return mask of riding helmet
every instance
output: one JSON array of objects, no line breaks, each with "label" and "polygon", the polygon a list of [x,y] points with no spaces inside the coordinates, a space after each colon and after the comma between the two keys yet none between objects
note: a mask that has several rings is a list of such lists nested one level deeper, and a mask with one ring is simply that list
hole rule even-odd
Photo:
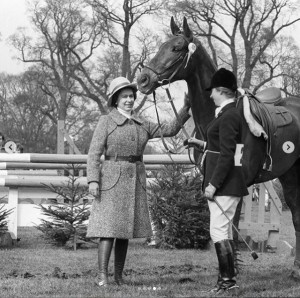
[{"label": "riding helmet", "polygon": [[237,89],[237,81],[235,75],[230,71],[224,68],[220,68],[213,76],[212,78],[210,87],[206,88],[207,91],[211,91],[214,88],[220,87],[224,87],[229,89],[233,91],[236,91]]}]

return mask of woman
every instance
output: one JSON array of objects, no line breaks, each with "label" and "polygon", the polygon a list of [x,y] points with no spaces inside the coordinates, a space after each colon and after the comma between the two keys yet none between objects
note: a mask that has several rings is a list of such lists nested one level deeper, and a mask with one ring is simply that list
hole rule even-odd
[{"label": "woman", "polygon": [[[128,240],[134,238],[144,238],[152,235],[146,193],[146,182],[145,167],[143,161],[143,153],[148,140],[160,136],[160,125],[142,119],[133,112],[133,108],[137,90],[136,84],[129,82],[125,77],[118,77],[112,81],[109,87],[109,95],[108,106],[113,108],[108,115],[101,116],[93,136],[88,155],[87,172],[90,193],[95,196],[91,211],[87,235],[89,237],[99,237],[98,259],[100,278],[97,284],[105,287],[108,283],[108,263],[115,238],[115,250],[114,277],[116,284],[120,285],[124,283],[122,276],[127,252]],[[161,131],[164,136],[173,136],[178,133],[182,124],[190,117],[188,113],[189,106],[186,98],[184,106],[179,113],[179,118],[161,126]],[[104,154],[104,162],[100,163],[100,157]]]},{"label": "woman", "polygon": [[[203,184],[204,196],[208,199],[208,203],[210,212],[210,232],[211,238],[214,243],[219,263],[219,277],[216,286],[210,291],[218,293],[232,290],[238,288],[235,278],[234,253],[233,251],[234,247],[231,224],[223,213],[223,210],[232,221],[240,198],[248,194],[246,183],[243,175],[241,161],[243,144],[241,144],[242,118],[239,111],[236,107],[237,82],[234,74],[226,69],[221,68],[212,76],[211,86],[205,90],[211,91],[211,97],[217,107],[215,113],[215,118],[208,126],[206,133],[206,142],[199,140],[191,139],[187,140],[188,144],[196,144],[204,150],[204,179]],[[215,203],[215,199],[220,204],[221,208]]]}]

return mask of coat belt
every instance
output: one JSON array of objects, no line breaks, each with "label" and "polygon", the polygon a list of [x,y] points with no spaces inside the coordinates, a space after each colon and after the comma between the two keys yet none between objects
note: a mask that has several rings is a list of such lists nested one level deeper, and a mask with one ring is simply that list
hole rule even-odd
[{"label": "coat belt", "polygon": [[121,156],[109,156],[105,155],[105,160],[120,161],[126,161],[132,163],[138,162],[138,161],[142,162],[143,161],[143,157],[142,155],[136,156],[137,155]]}]

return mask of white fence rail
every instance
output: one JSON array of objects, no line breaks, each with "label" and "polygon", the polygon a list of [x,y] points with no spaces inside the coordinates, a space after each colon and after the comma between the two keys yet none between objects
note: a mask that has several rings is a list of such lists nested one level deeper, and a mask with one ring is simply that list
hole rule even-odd
[{"label": "white fence rail", "polygon": [[[52,199],[57,197],[57,195],[46,190],[42,185],[60,185],[69,181],[68,177],[57,175],[57,170],[69,168],[74,164],[81,169],[86,169],[87,155],[41,154],[12,154],[0,153],[0,198],[7,197],[3,200],[7,205],[7,209],[14,209],[8,220],[8,227],[13,239],[17,239],[17,230],[18,226],[31,226],[39,223],[40,218],[44,218],[34,204],[45,204],[49,203],[48,199]],[[278,239],[282,206],[278,197],[272,186],[271,181],[260,185],[261,190],[257,209],[253,208],[253,201],[252,188],[249,188],[250,192],[249,196],[243,197],[243,217],[240,223],[240,229],[244,230],[253,229],[257,229],[263,231],[269,231],[268,244],[274,247]],[[172,155],[160,154],[158,155],[144,155],[144,162],[147,170],[154,169],[158,169],[166,165],[175,163],[188,165],[192,168],[190,157],[185,154]],[[265,189],[269,193],[271,201],[271,206],[268,219],[266,221],[265,196]],[[83,185],[87,184],[86,177],[79,177],[78,182]]]}]

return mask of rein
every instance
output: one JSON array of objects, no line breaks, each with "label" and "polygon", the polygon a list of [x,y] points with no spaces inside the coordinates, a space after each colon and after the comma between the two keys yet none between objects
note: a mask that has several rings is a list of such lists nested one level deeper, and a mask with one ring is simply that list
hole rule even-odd
[{"label": "rein", "polygon": [[[154,90],[153,92],[153,98],[156,114],[157,119],[160,131],[160,134],[162,142],[164,146],[167,151],[167,153],[172,161],[174,162],[170,154],[178,154],[178,153],[171,150],[168,146],[163,135],[161,127],[161,124],[157,107],[156,98],[156,94]],[[180,123],[180,119],[169,90],[169,88],[164,88],[166,91],[168,98],[178,122]],[[188,147],[188,154],[190,162],[196,166],[198,166],[200,163],[200,155],[198,161],[196,162],[192,160],[190,151],[190,147]],[[182,131],[187,139],[191,138],[190,137],[183,125],[181,123],[181,127]],[[192,134],[192,136],[195,132],[195,128]]]}]

